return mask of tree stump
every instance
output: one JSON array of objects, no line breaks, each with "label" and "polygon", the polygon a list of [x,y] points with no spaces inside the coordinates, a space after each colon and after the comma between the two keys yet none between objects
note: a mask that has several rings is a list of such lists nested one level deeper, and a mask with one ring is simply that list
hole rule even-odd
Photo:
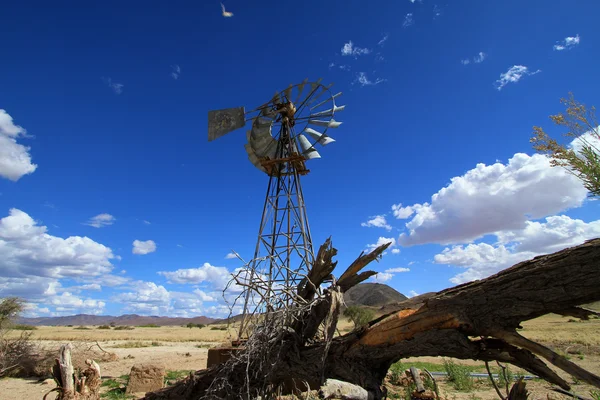
[{"label": "tree stump", "polygon": [[60,347],[59,358],[55,360],[55,364],[52,370],[53,376],[57,386],[45,395],[43,399],[45,400],[49,394],[55,391],[59,393],[55,400],[99,400],[99,390],[101,382],[101,373],[99,365],[89,358],[84,362],[89,366],[85,370],[75,373],[71,358],[72,345],[68,343]]}]

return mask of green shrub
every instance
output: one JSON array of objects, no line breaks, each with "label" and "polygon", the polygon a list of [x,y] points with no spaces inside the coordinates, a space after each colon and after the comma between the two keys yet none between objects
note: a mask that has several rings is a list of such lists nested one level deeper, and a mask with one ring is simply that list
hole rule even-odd
[{"label": "green shrub", "polygon": [[365,326],[373,319],[375,315],[373,311],[368,309],[362,308],[358,306],[350,306],[344,310],[343,314],[349,321],[353,322],[355,329],[357,329]]},{"label": "green shrub", "polygon": [[113,330],[131,330],[135,329],[134,327],[130,326],[117,326],[113,328],[115,329]]},{"label": "green shrub", "polygon": [[72,329],[81,330],[90,330],[92,329],[84,326],[79,326]]},{"label": "green shrub", "polygon": [[160,326],[156,324],[146,324],[144,325],[140,325],[137,327],[144,328],[159,328]]},{"label": "green shrub", "polygon": [[466,366],[454,363],[454,361],[450,360],[444,360],[444,367],[448,375],[448,381],[452,383],[453,387],[457,390],[461,391],[465,391],[472,390],[474,385],[473,380],[470,375],[471,369]]},{"label": "green shrub", "polygon": [[101,325],[97,327],[99,328],[98,329],[110,330],[111,328],[111,326],[107,325]]},{"label": "green shrub", "polygon": [[39,329],[36,327],[31,325],[21,324],[15,324],[10,327],[10,329],[26,331],[35,330]]}]

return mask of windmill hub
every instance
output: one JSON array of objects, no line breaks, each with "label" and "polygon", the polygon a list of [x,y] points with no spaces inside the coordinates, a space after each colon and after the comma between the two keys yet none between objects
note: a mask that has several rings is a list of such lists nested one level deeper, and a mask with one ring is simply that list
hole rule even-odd
[{"label": "windmill hub", "polygon": [[331,86],[323,86],[320,81],[310,83],[306,81],[276,93],[270,101],[249,112],[243,107],[212,111],[208,112],[208,141],[213,140],[243,126],[251,120],[251,129],[246,132],[247,142],[244,147],[252,164],[269,176],[269,180],[254,257],[248,265],[243,299],[244,304],[238,339],[242,339],[247,333],[247,326],[261,313],[266,319],[292,302],[293,293],[311,268],[315,257],[300,180],[300,176],[309,172],[304,165],[307,160],[321,157],[315,146],[324,146],[336,141],[327,135],[328,129],[340,127],[341,122],[335,121],[334,114],[343,110],[345,106],[336,106],[335,100],[342,92],[332,95],[329,90]]}]

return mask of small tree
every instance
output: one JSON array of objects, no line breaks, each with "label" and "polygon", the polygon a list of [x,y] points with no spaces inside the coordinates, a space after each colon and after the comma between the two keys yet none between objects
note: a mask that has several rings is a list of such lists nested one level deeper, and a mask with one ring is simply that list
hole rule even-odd
[{"label": "small tree", "polygon": [[27,375],[33,373],[37,362],[35,348],[30,340],[31,332],[22,332],[20,336],[16,338],[8,338],[8,334],[16,318],[24,310],[24,304],[23,300],[16,297],[9,297],[0,300],[0,377],[21,372]]},{"label": "small tree", "polygon": [[585,187],[590,193],[592,197],[600,195],[600,128],[595,113],[595,107],[588,108],[574,99],[573,94],[569,93],[569,99],[561,99],[561,103],[566,106],[566,112],[549,116],[553,123],[569,130],[563,135],[573,140],[573,145],[568,147],[551,138],[541,127],[534,126],[531,141],[535,150],[541,153],[546,154],[551,158],[551,165],[562,167],[582,181]]},{"label": "small tree", "polygon": [[349,306],[344,310],[343,314],[349,321],[353,322],[355,329],[361,328],[369,323],[374,317],[374,312],[371,310],[359,307],[360,306]]}]

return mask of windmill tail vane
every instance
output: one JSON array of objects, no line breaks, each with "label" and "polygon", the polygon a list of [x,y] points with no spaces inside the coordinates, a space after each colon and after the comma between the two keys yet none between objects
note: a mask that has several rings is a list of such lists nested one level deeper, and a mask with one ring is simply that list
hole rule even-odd
[{"label": "windmill tail vane", "polygon": [[329,86],[322,85],[320,80],[308,83],[308,78],[299,84],[291,85],[274,95],[271,100],[248,112],[242,107],[208,111],[208,140],[212,141],[245,126],[247,122],[251,122],[251,127],[246,133],[247,142],[244,146],[250,162],[269,177],[253,260],[246,265],[247,271],[244,277],[243,293],[244,303],[238,339],[246,338],[248,326],[259,315],[266,319],[278,310],[290,305],[292,301],[292,293],[306,276],[314,261],[313,246],[300,178],[310,172],[306,167],[306,161],[322,157],[316,149],[335,142],[328,134],[329,130],[338,128],[342,123],[334,119],[335,114],[344,110],[345,106],[338,106],[335,101],[342,93],[332,94]]}]

